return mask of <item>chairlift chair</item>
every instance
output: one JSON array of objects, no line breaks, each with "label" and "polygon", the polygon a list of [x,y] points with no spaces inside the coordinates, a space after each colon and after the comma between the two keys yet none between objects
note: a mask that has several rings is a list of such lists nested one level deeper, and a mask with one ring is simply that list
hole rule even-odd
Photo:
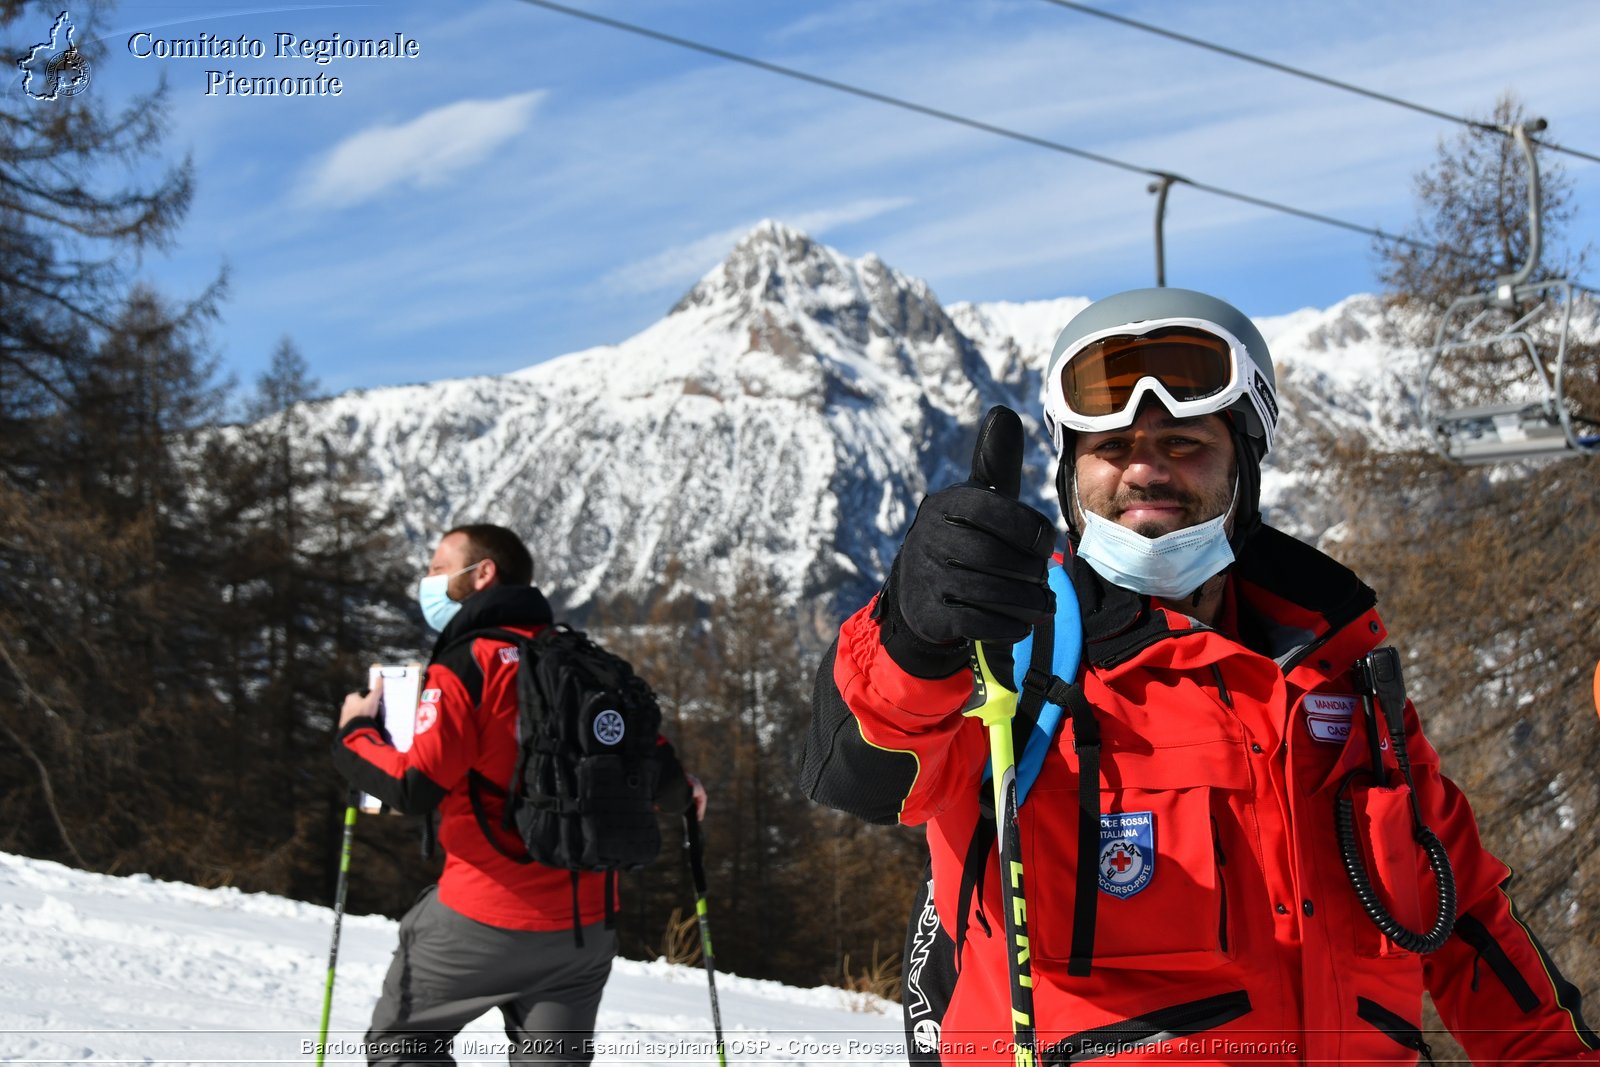
[{"label": "chairlift chair", "polygon": [[[1505,294],[1465,296],[1454,301],[1443,317],[1424,372],[1420,401],[1423,424],[1443,458],[1466,465],[1550,457],[1600,454],[1600,434],[1582,434],[1565,398],[1565,377],[1571,314],[1572,285],[1564,279],[1513,287]],[[1501,354],[1509,365],[1525,362],[1533,368],[1531,395],[1518,400],[1447,409],[1438,404],[1436,375],[1441,359],[1475,350]],[[1542,358],[1535,328],[1553,312],[1560,320],[1549,328],[1554,334],[1555,356],[1549,364]],[[1502,330],[1484,330],[1482,326],[1495,308],[1531,308]]]},{"label": "chairlift chair", "polygon": [[[1421,419],[1442,457],[1461,464],[1483,464],[1540,458],[1600,454],[1600,433],[1580,434],[1574,424],[1589,421],[1575,418],[1565,400],[1565,378],[1573,287],[1567,279],[1528,280],[1540,256],[1541,201],[1537,165],[1528,133],[1545,129],[1543,119],[1507,128],[1522,149],[1529,168],[1529,244],[1527,261],[1516,273],[1498,278],[1493,292],[1469,294],[1456,299],[1444,313],[1424,369],[1420,395]],[[1485,405],[1448,409],[1438,406],[1435,373],[1443,357],[1476,349],[1495,355],[1509,350],[1532,364],[1537,395]],[[1538,329],[1554,332],[1554,359],[1548,362],[1541,356]],[[1492,329],[1496,311],[1507,311],[1516,318],[1508,327]]]}]

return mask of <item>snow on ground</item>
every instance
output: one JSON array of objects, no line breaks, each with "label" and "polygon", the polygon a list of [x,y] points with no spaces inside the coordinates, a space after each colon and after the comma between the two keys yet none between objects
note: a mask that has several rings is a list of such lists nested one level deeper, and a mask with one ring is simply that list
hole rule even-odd
[{"label": "snow on ground", "polygon": [[[0,1062],[28,1064],[75,1062],[163,1064],[314,1064],[332,924],[331,909],[262,894],[160,882],[146,876],[112,877],[0,853]],[[729,1063],[904,1063],[898,1005],[832,988],[800,989],[722,974],[716,979]],[[619,959],[604,994],[596,1034],[596,1064],[716,1063],[705,970]],[[360,1043],[396,940],[396,922],[377,916],[344,917],[326,1064],[364,1064]],[[473,1023],[457,1038],[455,1055],[461,1064],[506,1063],[504,1034],[496,1011]]]}]

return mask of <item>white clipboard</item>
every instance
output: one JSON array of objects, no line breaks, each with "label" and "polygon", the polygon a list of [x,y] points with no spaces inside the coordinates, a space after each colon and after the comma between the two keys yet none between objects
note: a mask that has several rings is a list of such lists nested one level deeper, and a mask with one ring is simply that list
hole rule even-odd
[{"label": "white clipboard", "polygon": [[[382,678],[383,690],[378,715],[379,722],[385,727],[391,742],[398,751],[409,751],[414,739],[416,713],[424,670],[421,663],[399,665],[373,665],[369,671],[369,691]],[[360,809],[369,813],[383,811],[383,804],[376,798],[363,792],[359,802]]]}]

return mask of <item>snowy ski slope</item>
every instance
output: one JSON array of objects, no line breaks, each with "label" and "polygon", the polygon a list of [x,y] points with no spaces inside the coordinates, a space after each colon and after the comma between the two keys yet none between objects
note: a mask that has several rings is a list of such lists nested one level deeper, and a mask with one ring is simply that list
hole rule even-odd
[{"label": "snowy ski slope", "polygon": [[[147,876],[109,877],[0,852],[0,1063],[313,1064],[333,913],[326,908],[267,895],[155,881]],[[799,989],[721,974],[718,985],[729,1063],[822,1064],[904,1062],[898,1005],[833,988]],[[619,959],[604,995],[596,1036],[596,1064],[715,1064],[705,970]],[[377,916],[345,917],[326,1064],[363,1064],[360,1042],[396,939],[396,922]],[[506,1039],[496,1013],[478,1020],[457,1038],[455,1054],[460,1064],[505,1064]]]}]

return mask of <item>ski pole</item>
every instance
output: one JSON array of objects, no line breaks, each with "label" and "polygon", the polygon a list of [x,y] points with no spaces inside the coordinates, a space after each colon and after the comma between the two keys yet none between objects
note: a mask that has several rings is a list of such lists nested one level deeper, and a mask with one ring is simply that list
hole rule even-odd
[{"label": "ski pole", "polygon": [[703,849],[699,831],[699,819],[692,803],[684,815],[686,851],[696,894],[696,915],[701,936],[703,960],[707,971],[711,1012],[714,1028],[719,1067],[726,1067],[726,1057],[720,1017],[720,1010],[715,981],[715,963],[708,914],[707,883],[703,860]]},{"label": "ski pole", "polygon": [[1031,963],[1026,921],[1026,902],[1018,823],[1015,752],[1012,732],[1019,694],[1011,687],[1012,659],[1010,647],[975,643],[972,667],[974,682],[973,694],[962,714],[980,719],[988,730],[1007,944],[1008,974],[1011,997],[1014,1063],[1019,1067],[1033,1067],[1036,1059]]},{"label": "ski pole", "polygon": [[[973,692],[962,712],[983,722],[988,732],[1005,925],[1014,1061],[1017,1067],[1035,1067],[1036,1048],[1031,967],[1020,839],[1013,726],[1019,698],[1013,681],[1014,667],[1011,645],[973,641]],[[1023,457],[1023,429],[1019,416],[1009,408],[997,405],[987,412],[974,447],[971,480],[1013,500],[1019,499]]]},{"label": "ski pole", "polygon": [[336,892],[333,929],[321,1017],[316,1065],[322,1067],[325,1055],[342,921],[347,889],[354,830],[359,809],[360,791],[351,790],[347,798]]}]

